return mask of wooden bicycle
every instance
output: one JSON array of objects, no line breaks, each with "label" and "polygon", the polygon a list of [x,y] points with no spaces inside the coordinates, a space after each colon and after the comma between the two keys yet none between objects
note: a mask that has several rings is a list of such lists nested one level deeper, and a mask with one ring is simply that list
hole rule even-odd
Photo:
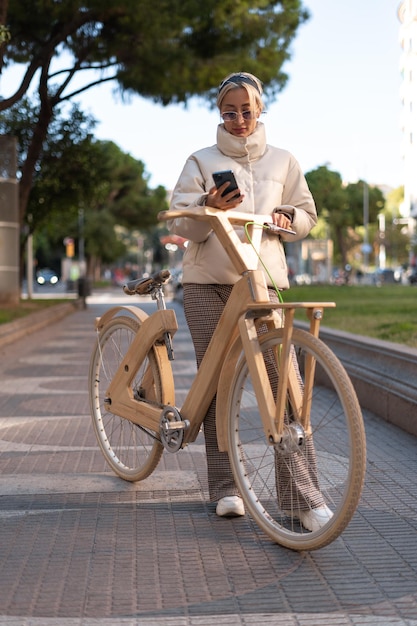
[{"label": "wooden bicycle", "polygon": [[[234,228],[248,223],[248,214],[202,207],[191,211],[171,211],[160,214],[161,221],[183,217],[208,221],[242,277],[235,285],[202,363],[181,408],[177,408],[171,361],[173,357],[172,338],[178,328],[175,312],[166,308],[163,287],[170,275],[167,270],[127,284],[125,291],[130,294],[151,294],[158,304],[155,312],[149,316],[137,306],[121,306],[112,308],[96,321],[97,338],[90,362],[89,387],[92,421],[99,445],[108,463],[121,478],[131,481],[146,479],[156,467],[163,451],[176,452],[195,440],[212,399],[216,395],[218,441],[220,449],[228,451],[235,479],[248,512],[259,526],[274,541],[295,551],[321,548],[338,537],[350,521],[358,505],[365,476],[366,443],[361,410],[352,384],[340,361],[318,337],[324,309],[336,305],[322,302],[271,303],[263,271],[255,269],[259,259],[247,253],[250,246],[239,239]],[[320,530],[308,532],[299,521],[299,508],[307,506],[295,496],[295,483],[301,472],[312,476],[333,516]],[[299,308],[306,309],[309,321],[309,331],[294,328],[294,313]],[[265,225],[250,224],[251,233]]]}]

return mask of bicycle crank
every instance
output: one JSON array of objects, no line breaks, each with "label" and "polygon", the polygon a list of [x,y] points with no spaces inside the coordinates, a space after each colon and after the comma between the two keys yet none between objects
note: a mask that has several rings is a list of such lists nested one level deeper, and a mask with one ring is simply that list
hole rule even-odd
[{"label": "bicycle crank", "polygon": [[302,426],[298,423],[293,422],[284,426],[284,432],[281,441],[275,445],[275,447],[277,454],[283,457],[289,456],[304,449],[306,440],[305,432]]},{"label": "bicycle crank", "polygon": [[174,407],[166,406],[161,415],[159,431],[162,443],[165,449],[170,452],[177,452],[182,446],[184,439],[184,435],[190,424],[188,420],[182,420],[179,411]]}]

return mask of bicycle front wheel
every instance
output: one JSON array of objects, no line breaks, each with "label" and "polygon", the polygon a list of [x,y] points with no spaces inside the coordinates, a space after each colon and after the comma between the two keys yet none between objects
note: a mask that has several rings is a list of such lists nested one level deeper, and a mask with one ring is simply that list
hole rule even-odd
[{"label": "bicycle front wheel", "polygon": [[[140,324],[137,320],[126,317],[119,317],[111,320],[99,334],[90,362],[89,381],[90,407],[93,426],[101,450],[107,462],[116,474],[127,481],[139,481],[150,475],[159,462],[163,448],[158,434],[141,427],[124,418],[109,412],[105,403],[106,391],[138,330]],[[162,380],[158,362],[151,349],[132,382],[132,396],[154,404],[162,401]]]},{"label": "bicycle front wheel", "polygon": [[[286,435],[282,444],[271,445],[266,439],[259,414],[250,374],[243,353],[238,363],[229,395],[228,416],[229,456],[236,482],[249,512],[262,530],[274,541],[286,547],[297,550],[309,550],[323,547],[339,536],[351,519],[359,502],[365,474],[366,446],[362,415],[353,386],[341,363],[323,342],[304,330],[294,329],[292,338],[291,357],[296,370],[303,403],[310,401],[311,434],[304,431],[297,422],[289,394],[286,406]],[[269,376],[269,381],[275,396],[279,374],[277,357],[281,348],[283,335],[281,330],[274,330],[260,336],[260,345]],[[320,528],[307,529],[301,521],[313,509],[326,505],[330,510],[329,520]],[[305,372],[311,370],[305,359],[316,361],[314,382],[305,385]],[[311,396],[306,397],[307,385]]]}]

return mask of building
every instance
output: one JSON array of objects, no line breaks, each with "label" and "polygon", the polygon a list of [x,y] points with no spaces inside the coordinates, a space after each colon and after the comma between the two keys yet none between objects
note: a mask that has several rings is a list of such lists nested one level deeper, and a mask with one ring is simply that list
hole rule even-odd
[{"label": "building", "polygon": [[403,137],[402,151],[404,166],[404,204],[402,210],[404,218],[414,217],[412,228],[415,237],[415,221],[417,217],[417,0],[404,0],[398,7],[398,16],[401,24],[400,29],[400,42],[402,50],[400,64],[400,69],[402,77],[401,94],[402,111],[401,116],[401,125]]}]

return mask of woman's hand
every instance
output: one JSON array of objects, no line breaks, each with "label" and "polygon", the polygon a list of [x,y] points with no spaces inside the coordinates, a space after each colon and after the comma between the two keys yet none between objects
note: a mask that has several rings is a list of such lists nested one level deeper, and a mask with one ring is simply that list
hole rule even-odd
[{"label": "woman's hand", "polygon": [[232,191],[222,196],[222,193],[226,190],[230,183],[225,183],[217,189],[214,185],[209,191],[209,193],[206,199],[206,206],[223,210],[226,210],[234,208],[238,206],[243,202],[244,196],[240,194],[237,198],[233,197],[240,191],[235,189]]},{"label": "woman's hand", "polygon": [[282,213],[273,213],[272,216],[273,223],[277,226],[287,229],[292,229],[292,224],[291,219],[288,218],[288,216]]}]

